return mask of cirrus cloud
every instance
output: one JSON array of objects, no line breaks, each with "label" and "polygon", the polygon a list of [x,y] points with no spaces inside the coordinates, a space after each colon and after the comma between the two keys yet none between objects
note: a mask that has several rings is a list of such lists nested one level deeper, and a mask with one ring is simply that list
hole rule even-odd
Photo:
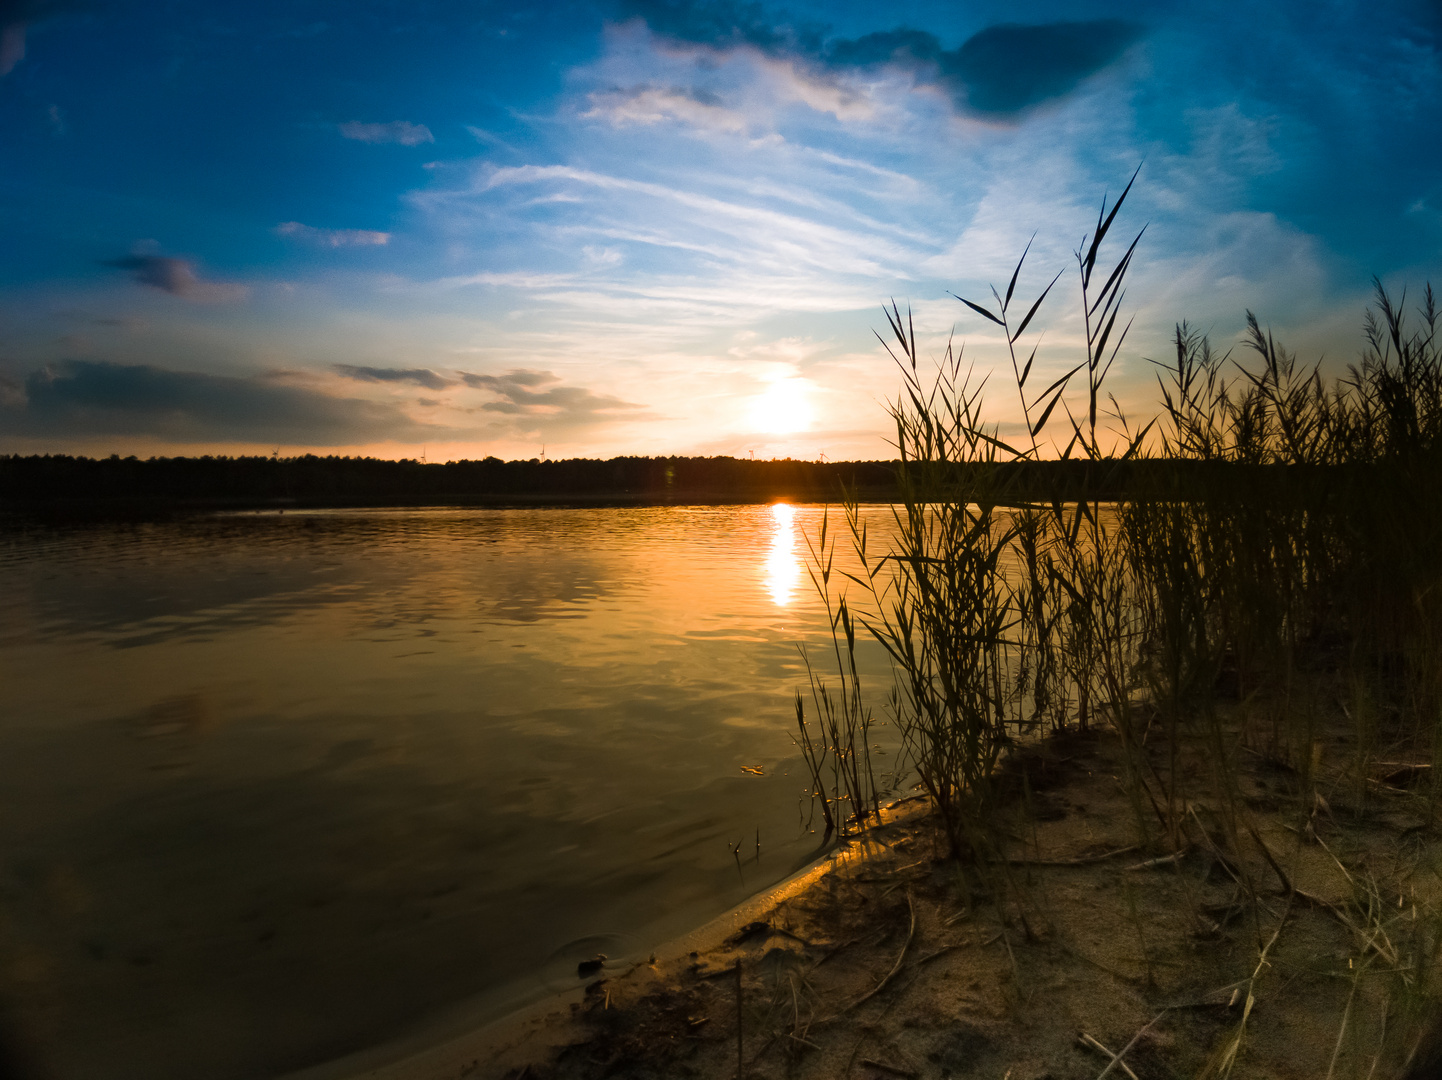
[{"label": "cirrus cloud", "polygon": [[748,127],[745,115],[726,107],[714,93],[696,88],[643,85],[626,89],[617,88],[590,94],[591,109],[581,114],[583,119],[603,119],[616,126],[632,124],[650,125],[668,121],[680,121],[694,128],[740,134]]},{"label": "cirrus cloud", "polygon": [[332,248],[349,247],[386,246],[391,238],[390,232],[356,229],[329,229],[310,226],[294,221],[280,223],[274,228],[277,234]]},{"label": "cirrus cloud", "polygon": [[374,144],[392,143],[407,146],[413,146],[435,142],[434,136],[427,126],[404,121],[397,121],[382,123],[370,123],[351,121],[338,124],[338,130],[344,138]]},{"label": "cirrus cloud", "polygon": [[870,33],[857,38],[832,37],[824,25],[768,18],[761,4],[727,0],[696,4],[667,0],[626,0],[624,10],[662,37],[719,51],[749,49],[836,76],[857,69],[885,67],[906,72],[917,86],[935,86],[945,91],[958,109],[992,119],[1012,118],[1045,102],[1071,94],[1086,79],[1113,64],[1141,35],[1141,26],[1121,20],[1061,21],[1033,24],[1003,23],[986,27],[954,49],[946,49],[935,33],[904,27]]},{"label": "cirrus cloud", "polygon": [[460,374],[461,381],[473,388],[487,391],[496,398],[481,405],[480,410],[510,418],[510,422],[501,426],[513,432],[555,436],[612,422],[620,419],[635,420],[651,418],[642,405],[625,401],[614,396],[599,394],[585,387],[563,385],[560,377],[549,371],[517,368],[498,376],[467,373]]}]

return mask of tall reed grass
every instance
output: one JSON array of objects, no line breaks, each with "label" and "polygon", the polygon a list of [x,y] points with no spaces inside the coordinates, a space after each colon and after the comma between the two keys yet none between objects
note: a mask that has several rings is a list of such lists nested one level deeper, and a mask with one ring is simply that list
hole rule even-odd
[{"label": "tall reed grass", "polygon": [[[1188,792],[1177,754],[1184,736],[1209,739],[1215,782],[1225,785],[1243,747],[1269,756],[1311,782],[1321,697],[1333,693],[1357,719],[1358,769],[1384,746],[1409,741],[1442,765],[1442,562],[1442,359],[1431,287],[1414,307],[1376,283],[1360,360],[1335,376],[1289,352],[1251,313],[1241,349],[1221,352],[1184,321],[1176,326],[1173,357],[1159,364],[1157,417],[1139,427],[1128,422],[1105,385],[1129,332],[1124,286],[1144,228],[1122,247],[1111,240],[1130,182],[1076,252],[1075,281],[1085,339],[1075,365],[1042,387],[1034,320],[1065,276],[1058,272],[1025,309],[1016,292],[1030,248],[986,304],[959,297],[967,313],[1004,335],[1022,423],[1021,437],[1005,439],[985,408],[981,383],[951,341],[934,369],[923,363],[911,315],[891,303],[883,342],[901,374],[902,390],[889,407],[898,459],[894,547],[876,551],[853,498],[843,505],[855,563],[837,574],[826,534],[813,550],[813,579],[833,614],[841,692],[834,702],[813,678],[813,701],[824,720],[834,802],[850,801],[856,822],[875,806],[875,786],[857,768],[871,722],[855,678],[855,629],[858,624],[886,649],[896,675],[887,708],[916,777],[939,811],[954,855],[976,861],[992,854],[997,765],[1018,739],[1066,727],[1111,726],[1127,748],[1127,784],[1142,839],[1186,843]],[[1249,703],[1246,721],[1222,723],[1218,704],[1227,698]],[[808,753],[820,788],[820,760]],[[808,731],[798,698],[803,748]]]}]

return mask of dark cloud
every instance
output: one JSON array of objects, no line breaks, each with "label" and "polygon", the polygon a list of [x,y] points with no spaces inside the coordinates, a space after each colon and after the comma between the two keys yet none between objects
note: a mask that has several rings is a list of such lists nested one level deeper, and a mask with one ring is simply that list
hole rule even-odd
[{"label": "dark cloud", "polygon": [[654,33],[680,40],[721,48],[749,45],[773,53],[798,53],[816,55],[820,53],[826,28],[821,24],[779,22],[767,14],[761,3],[733,0],[621,0],[622,16],[642,18]]},{"label": "dark cloud", "polygon": [[33,23],[56,14],[75,9],[81,5],[70,0],[0,0],[0,25],[10,25],[16,23]]},{"label": "dark cloud", "polygon": [[393,405],[332,396],[260,377],[236,377],[176,371],[153,366],[70,360],[30,374],[24,381],[23,400],[0,398],[0,427],[15,435],[74,438],[92,435],[147,436],[173,442],[271,442],[285,445],[330,446],[436,436],[445,430],[416,423]]},{"label": "dark cloud", "polygon": [[944,80],[954,81],[972,111],[1001,115],[1015,114],[1031,106],[1070,93],[1082,80],[1111,64],[1141,35],[1139,26],[1118,20],[1101,20],[1088,22],[1062,22],[1030,26],[1007,24],[990,27],[970,38],[954,53],[941,55],[940,66]]},{"label": "dark cloud", "polygon": [[465,374],[460,377],[467,385],[493,393],[499,400],[488,402],[481,406],[482,410],[535,421],[533,426],[551,429],[582,427],[618,418],[618,414],[626,414],[627,419],[640,419],[642,406],[610,396],[599,395],[586,388],[560,385],[560,379],[550,372],[524,369],[517,369],[500,376]]},{"label": "dark cloud", "polygon": [[881,66],[905,69],[921,84],[943,86],[959,108],[985,116],[1008,117],[1072,92],[1084,79],[1111,64],[1141,35],[1140,26],[1119,20],[1045,23],[1037,25],[999,24],[984,29],[953,50],[944,49],[938,37],[926,31],[901,27],[852,39],[827,37],[826,28],[812,24],[792,24],[769,17],[761,4],[719,0],[691,4],[673,0],[623,0],[623,13],[644,19],[655,34],[718,49],[751,46],[769,54],[794,57],[831,71]]},{"label": "dark cloud", "polygon": [[80,6],[68,0],[0,0],[0,77],[7,76],[26,55],[26,33],[27,27],[46,18]]},{"label": "dark cloud", "polygon": [[826,58],[832,65],[845,67],[890,64],[908,67],[937,63],[943,54],[939,39],[934,35],[923,31],[901,28],[895,30],[872,33],[856,39],[842,39],[832,42],[826,53]]},{"label": "dark cloud", "polygon": [[447,379],[428,369],[402,369],[369,367],[344,364],[334,364],[334,369],[347,378],[367,382],[387,382],[408,383],[434,390],[442,389],[453,384],[452,380]]},{"label": "dark cloud", "polygon": [[135,254],[126,257],[104,261],[103,265],[129,271],[136,282],[154,287],[171,294],[197,300],[230,300],[242,298],[247,291],[244,286],[205,280],[200,277],[193,262],[185,259],[147,254]]}]

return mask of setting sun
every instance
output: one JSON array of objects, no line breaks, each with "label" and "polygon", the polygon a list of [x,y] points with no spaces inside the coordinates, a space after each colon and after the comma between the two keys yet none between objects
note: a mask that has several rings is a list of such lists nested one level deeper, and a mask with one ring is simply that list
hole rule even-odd
[{"label": "setting sun", "polygon": [[750,412],[750,422],[755,431],[772,434],[787,434],[807,430],[812,426],[813,412],[809,399],[810,384],[806,380],[797,378],[779,380],[754,400]]}]

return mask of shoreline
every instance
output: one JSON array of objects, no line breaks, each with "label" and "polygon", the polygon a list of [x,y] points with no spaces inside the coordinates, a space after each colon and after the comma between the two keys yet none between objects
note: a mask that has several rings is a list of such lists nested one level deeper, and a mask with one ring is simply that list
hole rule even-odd
[{"label": "shoreline", "polygon": [[563,1027],[556,1019],[568,1019],[588,997],[588,987],[596,981],[642,975],[658,980],[695,957],[715,953],[745,927],[763,921],[785,903],[837,871],[865,860],[887,828],[903,827],[928,815],[924,796],[910,796],[882,805],[882,821],[862,835],[833,842],[831,848],[779,882],[686,933],[660,943],[645,959],[623,960],[571,988],[550,993],[490,1019],[468,1023],[466,1018],[484,1010],[478,1002],[492,1000],[491,995],[478,995],[404,1035],[334,1060],[283,1074],[278,1080],[435,1080],[466,1075],[482,1060],[517,1051],[534,1052],[548,1046],[547,1033]]},{"label": "shoreline", "polygon": [[[1442,928],[1442,842],[1420,766],[1391,763],[1359,789],[1352,773],[1348,728],[1338,722],[1324,734],[1310,781],[1263,753],[1241,754],[1227,786],[1189,796],[1186,825],[1172,841],[1136,813],[1123,780],[1127,753],[1115,732],[1066,730],[1020,750],[1004,764],[1007,792],[997,809],[1000,852],[979,864],[953,861],[928,804],[915,800],[862,838],[661,949],[654,959],[605,970],[591,981],[485,1025],[424,1045],[424,1033],[300,1073],[284,1080],[736,1080],[1000,1080],[1093,1080],[1100,1072],[1137,1077],[1394,1077],[1442,1006],[1421,979]],[[1207,746],[1186,740],[1174,747],[1156,730],[1146,756],[1200,777],[1211,765]]]}]

